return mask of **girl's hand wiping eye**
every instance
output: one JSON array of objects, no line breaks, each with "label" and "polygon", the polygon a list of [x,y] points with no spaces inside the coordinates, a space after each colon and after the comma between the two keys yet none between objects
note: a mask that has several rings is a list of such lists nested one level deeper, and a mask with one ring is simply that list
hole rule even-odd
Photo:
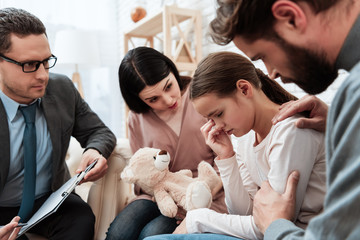
[{"label": "girl's hand wiping eye", "polygon": [[200,129],[203,135],[207,145],[217,154],[219,159],[223,159],[228,158],[234,155],[233,147],[230,138],[221,128],[217,128],[215,123],[213,120],[209,120],[208,122],[203,125]]}]

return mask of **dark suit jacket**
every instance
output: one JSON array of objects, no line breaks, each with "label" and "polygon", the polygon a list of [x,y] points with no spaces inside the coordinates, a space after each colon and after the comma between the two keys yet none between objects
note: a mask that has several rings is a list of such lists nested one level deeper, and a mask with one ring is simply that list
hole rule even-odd
[{"label": "dark suit jacket", "polygon": [[[54,74],[50,73],[48,85],[44,97],[42,98],[41,105],[46,119],[48,131],[50,132],[51,140],[53,148],[52,157],[53,170],[52,183],[52,191],[56,190],[69,179],[70,175],[67,166],[65,162],[65,158],[71,136],[75,137],[84,148],[94,148],[101,152],[104,157],[108,158],[115,147],[116,139],[114,135],[104,124],[81,97],[71,80],[64,75]],[[10,147],[9,132],[6,113],[2,102],[0,99],[0,194],[1,194],[8,175],[10,160]]]}]

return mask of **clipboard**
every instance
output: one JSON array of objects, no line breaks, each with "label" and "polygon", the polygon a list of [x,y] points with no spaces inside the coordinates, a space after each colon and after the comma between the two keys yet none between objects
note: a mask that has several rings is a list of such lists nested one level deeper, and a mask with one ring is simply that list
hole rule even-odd
[{"label": "clipboard", "polygon": [[64,201],[75,188],[83,179],[88,172],[94,167],[97,162],[97,158],[95,161],[88,166],[85,170],[74,176],[70,179],[64,184],[56,191],[51,194],[48,198],[38,210],[28,221],[25,226],[22,227],[17,236],[17,238],[21,236],[31,228],[44,219],[53,213],[57,211],[57,210]]}]

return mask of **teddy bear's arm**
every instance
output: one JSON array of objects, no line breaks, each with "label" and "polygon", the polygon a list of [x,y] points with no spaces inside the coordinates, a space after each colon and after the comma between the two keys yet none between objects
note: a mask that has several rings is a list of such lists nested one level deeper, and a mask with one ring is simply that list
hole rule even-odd
[{"label": "teddy bear's arm", "polygon": [[158,191],[154,191],[154,196],[159,208],[161,213],[165,216],[172,218],[176,215],[178,208],[171,196],[170,197],[169,193],[164,190],[160,190]]},{"label": "teddy bear's arm", "polygon": [[180,170],[176,173],[179,173],[183,175],[185,175],[189,177],[192,177],[192,171],[188,169],[184,169]]}]

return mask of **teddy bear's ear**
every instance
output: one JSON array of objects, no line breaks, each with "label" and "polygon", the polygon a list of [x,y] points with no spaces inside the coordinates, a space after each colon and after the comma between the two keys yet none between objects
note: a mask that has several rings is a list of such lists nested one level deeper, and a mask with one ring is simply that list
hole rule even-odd
[{"label": "teddy bear's ear", "polygon": [[121,174],[121,179],[122,179],[127,182],[130,183],[135,183],[136,179],[133,172],[129,166],[125,168],[124,168]]}]

